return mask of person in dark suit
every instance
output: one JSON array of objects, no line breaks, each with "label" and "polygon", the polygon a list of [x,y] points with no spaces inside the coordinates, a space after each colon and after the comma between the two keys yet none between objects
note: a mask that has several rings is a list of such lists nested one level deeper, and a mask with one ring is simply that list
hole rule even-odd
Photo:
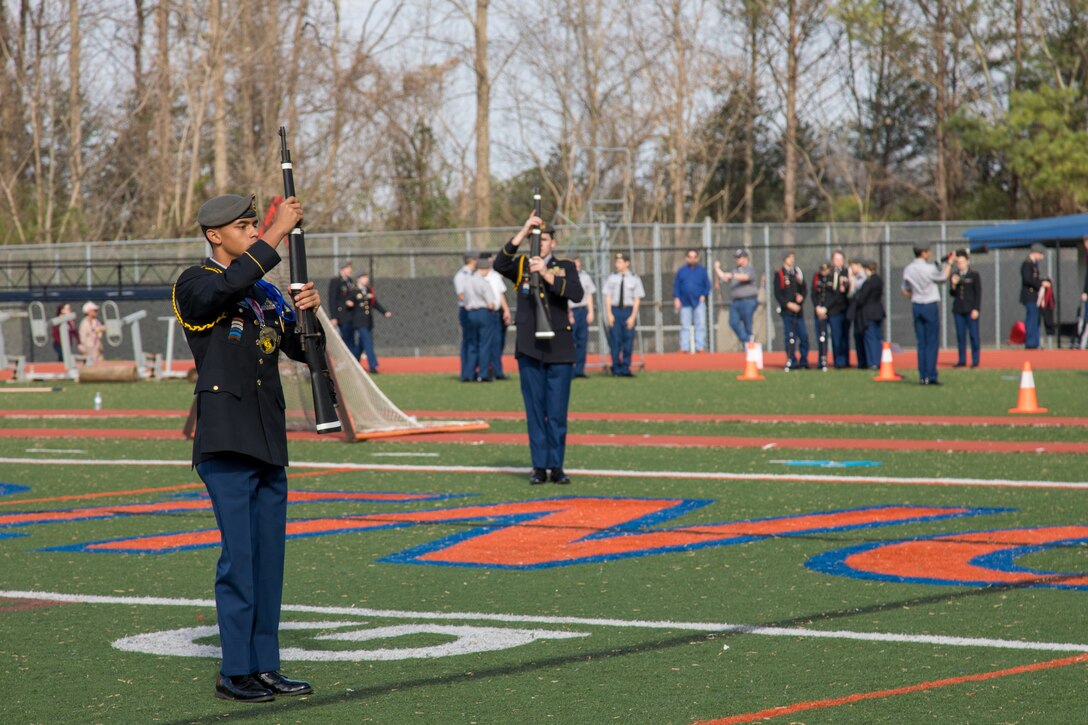
[{"label": "person in dark suit", "polygon": [[378,300],[377,294],[370,281],[369,273],[364,273],[357,278],[353,311],[353,323],[359,342],[359,347],[366,355],[370,374],[378,374],[378,360],[375,353],[373,343],[374,313],[379,313],[386,318],[392,317],[392,312],[388,311]]},{"label": "person in dark suit", "polygon": [[955,255],[956,268],[950,278],[953,301],[953,316],[957,333],[958,361],[953,367],[965,367],[967,363],[966,352],[968,337],[970,341],[972,357],[971,368],[977,368],[980,363],[980,327],[981,279],[979,273],[970,266],[969,252],[965,249],[958,249]]},{"label": "person in dark suit", "polygon": [[865,281],[858,290],[854,298],[855,310],[855,323],[862,331],[865,361],[870,369],[878,369],[881,358],[882,336],[882,323],[885,317],[885,311],[882,300],[884,283],[877,271],[878,267],[875,261],[869,260],[860,263],[867,273]]},{"label": "person in dark suit", "polygon": [[328,300],[330,320],[332,324],[337,326],[343,340],[349,351],[357,361],[360,357],[362,351],[359,341],[355,318],[356,295],[358,291],[353,273],[352,261],[348,260],[342,263],[337,277],[329,281]]},{"label": "person in dark suit", "polygon": [[786,372],[795,369],[809,369],[808,359],[809,343],[803,313],[803,305],[807,292],[803,272],[795,265],[796,257],[794,250],[788,249],[783,256],[783,266],[776,270],[774,280],[774,292],[783,326],[783,332],[786,342],[786,351],[787,359],[785,367]]},{"label": "person in dark suit", "polygon": [[1039,297],[1039,292],[1043,285],[1043,278],[1038,264],[1045,258],[1045,247],[1041,244],[1036,243],[1031,246],[1028,257],[1022,264],[1020,272],[1021,282],[1020,302],[1025,306],[1025,349],[1037,349],[1040,344],[1040,334],[1039,330],[1040,312],[1038,303]]},{"label": "person in dark suit", "polygon": [[[515,351],[526,412],[532,465],[531,484],[553,483],[568,484],[571,478],[563,471],[569,398],[576,354],[568,310],[569,302],[580,302],[584,294],[574,261],[555,257],[552,253],[555,245],[554,231],[550,226],[540,231],[540,255],[531,258],[526,254],[519,254],[519,248],[535,227],[544,227],[543,221],[533,213],[517,234],[503,246],[494,261],[494,269],[514,283],[518,302],[515,321],[517,330]],[[548,339],[536,337],[537,321],[537,306],[531,295],[531,275],[539,272],[541,295],[555,337]]]},{"label": "person in dark suit", "polygon": [[[270,701],[276,696],[312,693],[310,683],[284,678],[280,669],[278,634],[283,581],[287,492],[286,466],[288,462],[283,395],[277,361],[280,350],[294,360],[305,361],[295,326],[296,313],[275,286],[261,279],[281,261],[276,248],[302,218],[302,207],[294,196],[282,202],[264,239],[259,239],[253,196],[223,195],[203,204],[197,218],[213,253],[201,264],[184,270],[173,287],[173,307],[194,357],[198,377],[195,389],[197,422],[193,444],[193,463],[208,492],[223,544],[216,571],[215,594],[223,660],[214,690],[217,698],[251,702]],[[310,281],[294,297],[296,309],[317,309],[321,299]]]}]

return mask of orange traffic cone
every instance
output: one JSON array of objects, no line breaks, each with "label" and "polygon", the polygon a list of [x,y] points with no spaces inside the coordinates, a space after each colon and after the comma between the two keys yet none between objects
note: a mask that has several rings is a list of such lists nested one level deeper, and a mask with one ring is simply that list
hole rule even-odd
[{"label": "orange traffic cone", "polygon": [[899,381],[902,380],[902,376],[897,375],[894,369],[891,347],[889,342],[884,342],[883,344],[880,367],[878,374],[873,380],[879,382]]},{"label": "orange traffic cone", "polygon": [[766,378],[759,373],[758,357],[758,351],[754,342],[748,342],[746,350],[745,368],[743,375],[737,377],[738,380],[763,380]]},{"label": "orange traffic cone", "polygon": [[1025,414],[1046,413],[1048,409],[1039,407],[1038,404],[1032,369],[1030,362],[1025,362],[1023,366],[1017,406],[1013,409],[1009,409],[1008,413],[1021,414]]}]

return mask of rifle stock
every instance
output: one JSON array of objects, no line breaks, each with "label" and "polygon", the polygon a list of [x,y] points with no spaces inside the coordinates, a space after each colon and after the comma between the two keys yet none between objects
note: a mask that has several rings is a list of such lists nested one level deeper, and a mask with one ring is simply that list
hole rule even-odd
[{"label": "rifle stock", "polygon": [[[299,333],[306,364],[309,368],[316,420],[316,432],[320,434],[337,432],[342,429],[338,415],[335,389],[325,353],[325,338],[312,309],[297,310]],[[290,289],[293,296],[308,282],[304,233],[300,224],[290,231],[289,244],[290,276]],[[295,196],[292,164],[287,142],[285,127],[280,126],[279,131],[281,146],[281,163],[285,199]]]}]

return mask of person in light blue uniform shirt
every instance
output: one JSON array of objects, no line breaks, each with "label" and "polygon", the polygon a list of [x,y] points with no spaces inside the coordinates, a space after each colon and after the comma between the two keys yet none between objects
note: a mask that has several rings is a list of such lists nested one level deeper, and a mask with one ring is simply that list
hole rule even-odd
[{"label": "person in light blue uniform shirt", "polygon": [[[676,272],[673,291],[674,307],[680,317],[680,352],[705,352],[707,343],[707,313],[706,302],[711,287],[707,269],[699,263],[699,252],[693,248],[686,251],[685,264]],[[694,350],[692,347],[691,330],[694,325]]]},{"label": "person in light blue uniform shirt", "polygon": [[635,330],[641,300],[645,295],[644,287],[639,276],[631,272],[630,257],[624,253],[616,253],[614,263],[616,272],[608,277],[603,287],[612,359],[611,374],[618,377],[634,377],[631,367]]},{"label": "person in light blue uniform shirt", "polygon": [[951,254],[945,261],[942,269],[930,262],[931,251],[929,246],[914,246],[915,259],[905,267],[903,274],[902,294],[911,300],[913,318],[917,342],[917,354],[920,384],[927,385],[940,385],[937,370],[940,322],[939,308],[940,292],[938,284],[947,281],[951,267]]}]

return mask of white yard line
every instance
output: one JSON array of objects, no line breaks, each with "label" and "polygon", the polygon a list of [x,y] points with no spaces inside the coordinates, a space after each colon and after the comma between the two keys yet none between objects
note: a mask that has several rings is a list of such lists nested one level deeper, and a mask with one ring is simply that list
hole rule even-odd
[{"label": "white yard line", "polygon": [[[633,477],[641,479],[678,479],[701,480],[792,482],[911,485],[934,485],[1005,488],[1088,489],[1088,482],[994,479],[931,477],[903,477],[860,475],[792,474],[726,472],[656,471],[605,469],[566,469],[568,473],[583,476],[614,477]],[[496,466],[451,466],[437,465],[294,461],[290,465],[295,468],[427,473],[522,474],[528,472],[529,468]],[[24,458],[0,457],[0,464],[133,466],[138,467],[165,466],[178,466],[191,467],[190,459],[162,460],[63,458]]]},{"label": "white yard line", "polygon": [[[502,614],[478,612],[434,612],[283,604],[283,611],[326,615],[450,621],[476,621],[667,630],[685,630],[709,633],[854,640],[1000,649],[1070,652],[1088,652],[1088,644],[1028,641],[936,635],[920,635],[842,630],[823,630],[795,627],[780,627],[708,622],[687,622]],[[192,607],[215,608],[215,600],[150,597],[106,596],[49,592],[0,590],[0,598],[31,599],[70,603]]]}]

